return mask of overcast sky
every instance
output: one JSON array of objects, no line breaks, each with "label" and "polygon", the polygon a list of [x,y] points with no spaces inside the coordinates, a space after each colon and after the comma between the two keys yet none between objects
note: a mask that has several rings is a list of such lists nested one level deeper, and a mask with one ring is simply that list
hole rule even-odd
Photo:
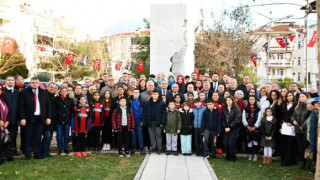
[{"label": "overcast sky", "polygon": [[[196,22],[198,22],[200,18],[200,9],[203,9],[205,13],[205,17],[209,17],[210,12],[213,12],[218,15],[225,9],[229,10],[234,8],[241,4],[256,5],[270,3],[282,3],[289,2],[303,5],[307,2],[304,0],[19,0],[22,2],[28,2],[35,8],[39,10],[53,10],[54,14],[58,17],[64,16],[68,22],[77,26],[85,33],[90,35],[93,38],[98,38],[105,35],[110,35],[121,32],[128,32],[133,31],[138,28],[143,28],[144,26],[142,19],[150,17],[150,4],[160,4],[168,3],[172,4],[176,3],[185,3],[191,5]],[[272,5],[274,6],[252,7],[251,12],[255,26],[257,27],[267,24],[269,20],[255,13],[258,12],[274,18],[292,15],[296,18],[304,17],[304,12],[300,10],[300,6],[290,5]],[[293,19],[289,21],[295,21],[303,26],[303,19]],[[315,14],[309,17],[309,20],[316,20]],[[270,10],[273,13],[270,15]]]}]

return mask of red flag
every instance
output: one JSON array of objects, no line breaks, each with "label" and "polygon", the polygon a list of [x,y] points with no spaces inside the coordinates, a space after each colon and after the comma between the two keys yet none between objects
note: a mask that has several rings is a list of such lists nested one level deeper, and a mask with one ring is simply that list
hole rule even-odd
[{"label": "red flag", "polygon": [[257,66],[257,58],[256,54],[253,54],[250,58],[253,63],[256,68]]},{"label": "red flag", "polygon": [[67,65],[71,65],[73,61],[74,57],[75,59],[75,54],[73,54],[69,53],[66,58],[65,64]]},{"label": "red flag", "polygon": [[122,62],[120,61],[118,61],[115,66],[115,70],[120,71],[121,65],[122,67]]},{"label": "red flag", "polygon": [[99,71],[101,66],[101,59],[96,59],[93,66],[93,69]]},{"label": "red flag", "polygon": [[295,35],[293,34],[289,36],[289,38],[291,41],[292,42],[295,37]]},{"label": "red flag", "polygon": [[277,41],[282,48],[285,48],[286,46],[284,41],[283,38],[276,38]]},{"label": "red flag", "polygon": [[7,53],[12,54],[14,49],[15,41],[13,38],[9,37],[5,37],[3,43],[1,47],[1,52],[3,52]]},{"label": "red flag", "polygon": [[307,45],[307,47],[313,47],[317,41],[317,31],[314,31],[311,39]]},{"label": "red flag", "polygon": [[137,72],[139,72],[143,71],[144,67],[144,62],[139,62],[137,66]]},{"label": "red flag", "polygon": [[199,68],[195,68],[194,71],[197,75],[197,79],[199,79],[200,73],[200,72]]}]

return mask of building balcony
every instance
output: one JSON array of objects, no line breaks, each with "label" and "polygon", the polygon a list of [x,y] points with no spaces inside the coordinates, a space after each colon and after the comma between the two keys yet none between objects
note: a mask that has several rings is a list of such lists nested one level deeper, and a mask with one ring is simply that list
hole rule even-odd
[{"label": "building balcony", "polygon": [[[269,67],[277,67],[284,68],[288,68],[292,67],[291,61],[286,59],[270,59],[269,63]],[[267,65],[267,63],[264,64]]]},{"label": "building balcony", "polygon": [[283,51],[281,52],[290,51],[288,52],[294,51],[294,47],[289,45],[288,44],[287,48],[284,48],[280,47],[280,45],[276,46],[270,46],[270,52],[276,52]]}]

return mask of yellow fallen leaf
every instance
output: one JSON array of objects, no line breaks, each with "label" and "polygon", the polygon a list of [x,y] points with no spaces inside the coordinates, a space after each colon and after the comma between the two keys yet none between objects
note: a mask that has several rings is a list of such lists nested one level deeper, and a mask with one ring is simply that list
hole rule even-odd
[{"label": "yellow fallen leaf", "polygon": [[2,172],[0,172],[0,175],[2,175]]},{"label": "yellow fallen leaf", "polygon": [[20,171],[15,171],[15,174],[18,175],[20,174]]}]

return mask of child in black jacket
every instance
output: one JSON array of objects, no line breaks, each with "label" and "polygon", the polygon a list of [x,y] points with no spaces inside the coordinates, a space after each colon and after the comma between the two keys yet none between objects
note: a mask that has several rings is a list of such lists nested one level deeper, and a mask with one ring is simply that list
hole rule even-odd
[{"label": "child in black jacket", "polygon": [[209,156],[209,152],[208,154],[209,148],[208,149],[209,143],[212,145],[213,156],[213,159],[216,159],[216,148],[215,150],[216,144],[216,137],[217,135],[218,137],[222,130],[222,124],[221,115],[218,109],[214,104],[213,100],[209,99],[207,103],[207,105],[208,109],[205,110],[202,117],[201,129],[201,133],[204,135],[203,142],[204,152],[203,156],[204,158],[208,158]]},{"label": "child in black jacket", "polygon": [[194,115],[191,108],[190,110],[190,106],[188,102],[184,102],[182,106],[184,108],[180,109],[181,118],[181,122],[182,122],[180,135],[181,139],[181,150],[183,155],[192,155],[191,145],[192,139],[193,124],[194,116]]}]

